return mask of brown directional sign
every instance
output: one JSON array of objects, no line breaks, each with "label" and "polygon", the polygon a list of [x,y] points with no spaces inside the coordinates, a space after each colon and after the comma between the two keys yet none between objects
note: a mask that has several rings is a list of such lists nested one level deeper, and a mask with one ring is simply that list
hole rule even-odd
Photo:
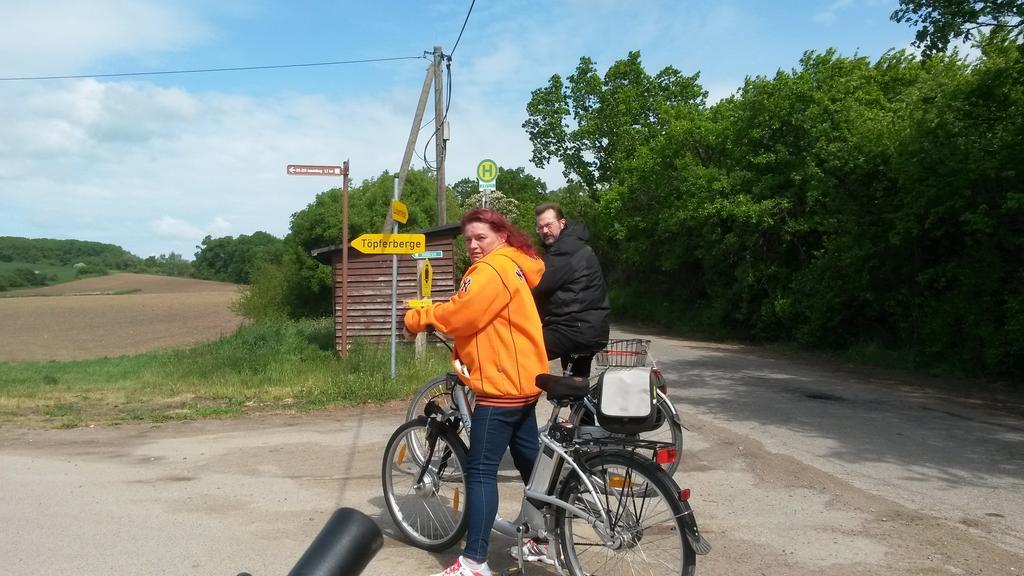
[{"label": "brown directional sign", "polygon": [[306,165],[287,165],[287,173],[290,175],[306,175],[329,176],[341,176],[344,174],[342,166],[328,166]]}]

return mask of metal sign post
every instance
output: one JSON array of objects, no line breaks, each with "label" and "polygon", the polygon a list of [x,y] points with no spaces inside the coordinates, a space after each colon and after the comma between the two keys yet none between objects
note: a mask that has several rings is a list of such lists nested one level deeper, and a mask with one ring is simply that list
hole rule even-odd
[{"label": "metal sign post", "polygon": [[[341,233],[342,243],[342,286],[341,313],[342,317],[339,354],[343,358],[347,358],[347,319],[348,281],[348,253],[347,249],[348,241],[348,188],[349,162],[347,159],[342,166],[300,165],[287,165],[286,171],[289,175],[334,176],[343,176],[342,213],[342,229]],[[334,285],[332,280],[332,295]]]},{"label": "metal sign post", "polygon": [[342,318],[341,335],[341,347],[340,354],[342,358],[347,358],[348,342],[347,333],[348,317],[347,313],[348,309],[347,305],[349,297],[348,278],[349,274],[348,257],[348,197],[349,175],[349,160],[344,161],[343,184],[343,193],[342,254],[342,291],[341,314]]},{"label": "metal sign post", "polygon": [[[396,379],[396,340],[397,336],[396,331],[397,293],[398,265],[398,254],[392,254],[392,283],[391,306],[391,340],[390,363],[390,373],[392,381]],[[399,178],[397,174],[394,179],[394,202],[398,202],[399,194]],[[392,230],[392,234],[397,234],[398,230],[398,222],[392,219],[393,223]]]}]

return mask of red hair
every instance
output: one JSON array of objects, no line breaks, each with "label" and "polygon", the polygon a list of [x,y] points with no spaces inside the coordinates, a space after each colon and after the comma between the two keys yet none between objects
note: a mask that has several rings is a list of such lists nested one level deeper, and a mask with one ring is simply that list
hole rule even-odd
[{"label": "red hair", "polygon": [[506,235],[506,244],[523,252],[530,256],[537,256],[536,250],[527,234],[513,225],[501,214],[493,209],[483,208],[475,208],[464,215],[461,220],[463,231],[468,224],[476,222],[487,224],[495,233]]}]

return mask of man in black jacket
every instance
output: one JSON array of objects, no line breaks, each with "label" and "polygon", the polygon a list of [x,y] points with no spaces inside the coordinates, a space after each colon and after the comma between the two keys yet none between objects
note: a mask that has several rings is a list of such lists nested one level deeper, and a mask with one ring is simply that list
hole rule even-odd
[{"label": "man in black jacket", "polygon": [[609,334],[608,316],[610,307],[602,271],[594,251],[587,243],[590,234],[582,224],[568,223],[557,203],[544,203],[535,208],[537,230],[546,249],[543,259],[546,267],[541,281],[533,290],[543,325],[544,339],[549,359],[560,358],[563,370],[572,362],[571,374],[575,376],[589,376],[592,356],[607,345]]}]

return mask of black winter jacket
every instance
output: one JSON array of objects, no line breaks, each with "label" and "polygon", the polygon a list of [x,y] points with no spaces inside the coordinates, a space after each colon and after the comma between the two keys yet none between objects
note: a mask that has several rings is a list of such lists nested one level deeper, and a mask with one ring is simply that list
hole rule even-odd
[{"label": "black winter jacket", "polygon": [[571,334],[580,351],[595,351],[604,347],[608,342],[610,306],[601,266],[593,250],[587,243],[589,233],[584,225],[570,223],[562,232],[543,257],[545,271],[539,284],[532,290],[545,328],[556,327],[560,332]]}]

